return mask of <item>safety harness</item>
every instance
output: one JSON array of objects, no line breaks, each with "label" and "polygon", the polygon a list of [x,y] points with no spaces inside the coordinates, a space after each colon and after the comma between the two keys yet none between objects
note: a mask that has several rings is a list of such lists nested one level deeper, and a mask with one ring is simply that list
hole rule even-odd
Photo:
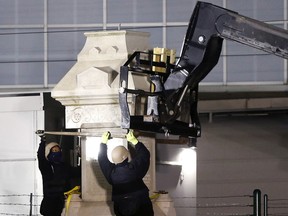
[{"label": "safety harness", "polygon": [[65,208],[65,216],[68,216],[70,203],[73,194],[81,194],[80,190],[80,186],[75,186],[74,188],[66,192],[64,192],[64,196],[67,198]]}]

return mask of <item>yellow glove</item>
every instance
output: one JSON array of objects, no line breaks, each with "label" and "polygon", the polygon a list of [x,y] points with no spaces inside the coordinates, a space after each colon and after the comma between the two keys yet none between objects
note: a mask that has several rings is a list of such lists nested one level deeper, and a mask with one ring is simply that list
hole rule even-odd
[{"label": "yellow glove", "polygon": [[108,141],[111,137],[111,133],[108,131],[103,133],[101,143],[106,144],[107,144]]},{"label": "yellow glove", "polygon": [[138,142],[137,138],[135,137],[132,131],[129,131],[126,135],[126,137],[127,141],[134,145],[136,145]]}]

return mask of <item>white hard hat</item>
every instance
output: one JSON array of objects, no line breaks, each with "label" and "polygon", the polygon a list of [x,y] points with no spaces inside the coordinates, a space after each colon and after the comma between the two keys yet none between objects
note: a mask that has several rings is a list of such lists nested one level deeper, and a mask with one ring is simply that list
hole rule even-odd
[{"label": "white hard hat", "polygon": [[129,157],[130,157],[130,153],[129,153],[128,149],[121,145],[120,146],[116,146],[112,151],[111,154],[112,162],[116,164],[122,163],[125,160]]},{"label": "white hard hat", "polygon": [[60,148],[59,144],[55,142],[51,142],[45,146],[45,157],[48,161],[48,156],[50,152],[53,147],[58,146]]}]

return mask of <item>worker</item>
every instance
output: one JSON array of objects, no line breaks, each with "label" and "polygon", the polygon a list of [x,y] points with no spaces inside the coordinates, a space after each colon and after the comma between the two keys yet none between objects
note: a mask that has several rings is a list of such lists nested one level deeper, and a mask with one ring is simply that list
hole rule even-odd
[{"label": "worker", "polygon": [[130,145],[135,148],[135,155],[132,159],[129,150],[121,145],[114,148],[111,152],[111,158],[112,162],[108,159],[107,152],[107,143],[111,136],[110,132],[105,132],[102,136],[98,158],[99,165],[106,179],[112,186],[112,200],[114,204],[114,212],[116,216],[153,216],[154,214],[152,203],[149,197],[149,190],[143,181],[143,178],[146,174],[149,168],[150,162],[150,153],[143,143],[139,142],[131,130],[126,136],[127,140]]},{"label": "worker", "polygon": [[64,193],[72,188],[71,179],[76,178],[80,178],[81,174],[80,175],[81,171],[80,167],[73,167],[68,165],[63,162],[62,150],[58,143],[54,142],[51,142],[46,145],[45,136],[41,136],[41,142],[40,142],[37,154],[39,168],[42,175],[43,187],[43,198],[41,203],[40,210],[41,215],[48,216],[61,216],[64,206],[65,202],[65,198]]}]

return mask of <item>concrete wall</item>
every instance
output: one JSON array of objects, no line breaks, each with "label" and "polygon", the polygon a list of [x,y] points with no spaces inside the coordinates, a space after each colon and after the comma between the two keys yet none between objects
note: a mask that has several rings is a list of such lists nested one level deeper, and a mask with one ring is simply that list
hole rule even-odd
[{"label": "concrete wall", "polygon": [[[260,189],[262,194],[267,194],[270,199],[283,199],[287,198],[288,190],[288,145],[287,141],[288,137],[288,118],[287,114],[275,114],[273,115],[253,115],[249,116],[239,115],[230,116],[232,115],[214,116],[212,122],[208,122],[208,118],[202,118],[202,137],[198,140],[197,159],[197,197],[198,203],[205,204],[212,201],[202,197],[238,196],[252,195],[254,189]],[[211,203],[236,203],[239,201],[231,197],[227,200],[216,199]],[[234,208],[234,213],[251,213],[251,208]],[[197,212],[200,214],[202,211],[218,212],[214,209],[204,209],[198,208]],[[246,197],[244,203],[252,203],[252,199]],[[229,213],[233,212],[230,207]]]}]

